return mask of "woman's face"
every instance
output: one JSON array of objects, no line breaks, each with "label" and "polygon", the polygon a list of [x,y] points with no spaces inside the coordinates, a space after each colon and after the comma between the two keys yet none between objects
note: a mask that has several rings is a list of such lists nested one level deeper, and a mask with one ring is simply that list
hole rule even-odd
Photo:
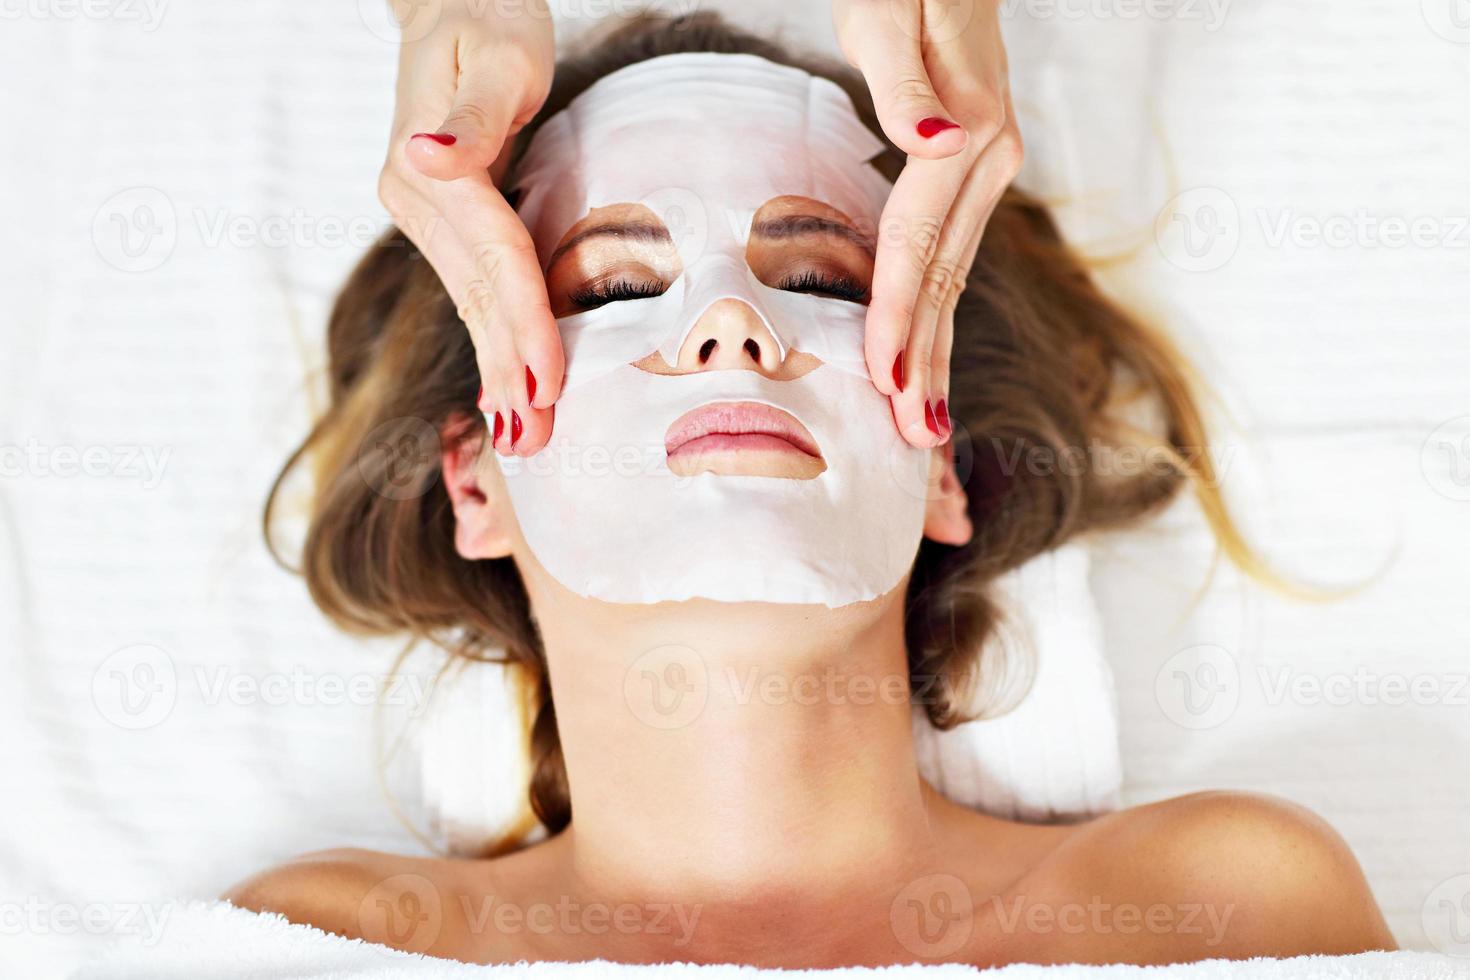
[{"label": "woman's face", "polygon": [[[569,229],[552,251],[547,269],[548,292],[555,316],[568,317],[615,303],[664,295],[684,270],[669,226],[646,205],[627,202],[595,208]],[[840,210],[811,198],[792,195],[772,199],[755,212],[748,233],[744,260],[758,281],[771,288],[865,304],[871,283],[874,251],[872,239]],[[688,413],[673,422],[665,437],[668,466],[678,476],[704,473],[812,480],[827,468],[820,447],[807,429],[789,413],[774,406],[748,403],[721,403]],[[755,310],[736,299],[714,303],[683,340],[671,364],[656,350],[631,364],[641,371],[665,376],[717,370],[745,370],[763,373],[777,381],[796,381],[822,364],[820,359],[804,351],[782,348]]]},{"label": "woman's face", "polygon": [[835,84],[751,56],[701,55],[655,58],[604,77],[536,133],[516,173],[520,214],[537,246],[567,360],[550,441],[536,455],[498,460],[525,544],[548,573],[572,593],[608,602],[641,604],[690,599],[840,606],[871,600],[896,588],[911,566],[936,489],[931,455],[908,445],[896,430],[888,400],[871,385],[864,355],[863,332],[873,261],[873,234],[891,185],[867,162],[883,148]]}]

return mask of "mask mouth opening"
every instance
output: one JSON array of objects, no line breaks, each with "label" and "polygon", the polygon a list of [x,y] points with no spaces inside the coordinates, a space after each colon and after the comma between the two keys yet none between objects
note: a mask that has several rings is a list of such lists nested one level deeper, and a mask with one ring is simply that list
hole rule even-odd
[{"label": "mask mouth opening", "polygon": [[703,473],[728,476],[758,476],[804,480],[814,479],[828,468],[817,442],[808,429],[790,413],[767,404],[745,401],[728,401],[708,403],[683,414],[669,428],[665,436],[666,459],[670,471],[679,476],[692,476]]}]

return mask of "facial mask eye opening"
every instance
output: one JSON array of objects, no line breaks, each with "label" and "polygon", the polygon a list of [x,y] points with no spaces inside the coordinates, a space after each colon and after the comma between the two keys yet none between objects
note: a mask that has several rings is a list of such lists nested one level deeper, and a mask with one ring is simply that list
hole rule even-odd
[{"label": "facial mask eye opening", "polygon": [[682,261],[667,225],[648,206],[631,202],[594,207],[565,233],[546,263],[547,288],[554,315],[560,318],[618,302],[633,301],[662,295],[683,273]]},{"label": "facial mask eye opening", "polygon": [[746,262],[758,280],[770,288],[866,305],[871,284],[875,248],[872,236],[847,215],[828,204],[806,197],[786,194],[767,201],[752,217],[746,250]]}]

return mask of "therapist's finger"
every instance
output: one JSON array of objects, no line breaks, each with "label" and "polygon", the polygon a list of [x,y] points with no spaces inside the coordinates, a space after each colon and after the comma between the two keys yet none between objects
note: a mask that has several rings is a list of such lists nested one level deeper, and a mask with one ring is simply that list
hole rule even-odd
[{"label": "therapist's finger", "polygon": [[[505,327],[500,296],[477,264],[474,249],[463,240],[458,230],[440,215],[447,204],[414,193],[408,200],[397,201],[397,210],[411,220],[404,220],[401,226],[438,274],[472,340],[481,386],[477,402],[491,430],[493,447],[502,454],[528,454],[542,448],[550,434],[551,409],[533,407],[532,400],[541,403],[543,396],[526,351],[535,350],[533,364],[550,363],[542,372],[560,386],[560,336],[552,335],[550,348],[543,347]],[[412,215],[431,210],[436,217],[428,221],[412,220]],[[433,185],[436,189],[453,185]]]},{"label": "therapist's finger", "polygon": [[951,368],[957,306],[968,286],[971,269],[985,230],[999,202],[999,197],[981,205],[985,209],[970,229],[969,237],[956,254],[957,266],[955,276],[955,289],[937,312],[931,360],[931,385],[935,415],[942,439],[948,440],[953,432],[953,423],[950,410]]},{"label": "therapist's finger", "polygon": [[953,206],[921,290],[915,313],[913,333],[917,335],[935,334],[928,386],[932,395],[941,427],[945,427],[949,381],[948,349],[942,337],[946,317],[952,321],[953,312],[967,284],[975,257],[987,226],[1002,196],[1020,168],[1023,150],[1013,122],[991,142],[973,168]]},{"label": "therapist's finger", "polygon": [[871,377],[880,391],[893,397],[908,389],[928,366],[915,363],[915,352],[908,349],[919,294],[937,249],[952,206],[971,168],[968,156],[939,161],[911,159],[900,175],[881,216],[870,301],[865,328],[865,355]]},{"label": "therapist's finger", "polygon": [[922,14],[918,0],[890,0],[883,2],[858,0],[834,4],[834,19],[843,54],[863,76],[869,88],[882,128],[890,140],[911,157],[942,158],[961,152],[968,141],[966,131],[936,93],[925,64],[920,39],[922,35]]},{"label": "therapist's finger", "polygon": [[439,180],[451,180],[485,172],[500,154],[517,121],[522,101],[520,94],[494,79],[487,73],[481,72],[463,77],[456,91],[453,107],[435,130],[413,133],[408,140],[406,155],[411,165],[422,174]]},{"label": "therapist's finger", "polygon": [[432,187],[429,192],[441,200],[446,218],[464,243],[473,261],[473,281],[480,295],[475,310],[483,317],[485,330],[509,335],[520,363],[500,363],[492,369],[507,390],[515,388],[525,391],[525,405],[539,409],[549,408],[560,395],[564,364],[560,335],[550,307],[545,281],[533,241],[519,217],[486,177],[464,178]]}]

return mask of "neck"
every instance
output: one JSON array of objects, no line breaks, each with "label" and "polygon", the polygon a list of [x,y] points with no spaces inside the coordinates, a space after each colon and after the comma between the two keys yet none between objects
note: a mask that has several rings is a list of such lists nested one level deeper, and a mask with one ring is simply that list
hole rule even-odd
[{"label": "neck", "polygon": [[700,895],[736,903],[784,904],[885,887],[932,859],[935,846],[930,801],[915,764],[900,590],[879,600],[842,609],[694,602],[645,607],[606,606],[569,595],[537,596],[575,819],[567,839],[577,875],[604,893],[626,895]]}]

